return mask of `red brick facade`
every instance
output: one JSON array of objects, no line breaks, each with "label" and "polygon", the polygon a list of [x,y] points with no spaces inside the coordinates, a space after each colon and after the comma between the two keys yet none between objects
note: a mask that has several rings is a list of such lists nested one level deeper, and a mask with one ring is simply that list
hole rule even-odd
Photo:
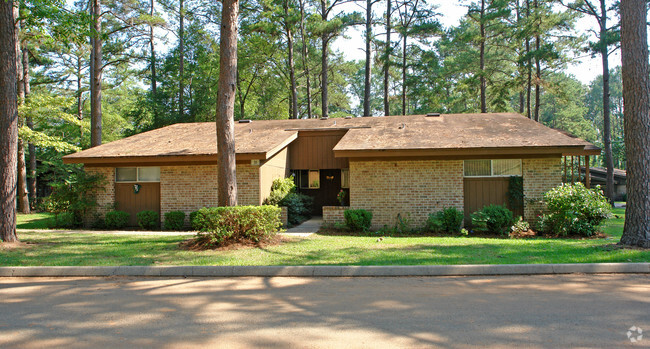
[{"label": "red brick facade", "polygon": [[562,183],[562,177],[561,157],[557,158],[527,159],[522,159],[523,175],[524,209],[524,219],[530,222],[536,221],[538,215],[544,209],[544,205],[540,202],[544,193]]}]

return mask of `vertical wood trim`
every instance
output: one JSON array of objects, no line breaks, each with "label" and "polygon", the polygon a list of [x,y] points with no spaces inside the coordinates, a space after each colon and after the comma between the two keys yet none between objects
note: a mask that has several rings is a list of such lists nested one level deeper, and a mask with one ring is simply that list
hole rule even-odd
[{"label": "vertical wood trim", "polygon": [[586,172],[585,184],[587,189],[590,189],[590,158],[587,154],[587,156],[585,156],[585,162]]}]

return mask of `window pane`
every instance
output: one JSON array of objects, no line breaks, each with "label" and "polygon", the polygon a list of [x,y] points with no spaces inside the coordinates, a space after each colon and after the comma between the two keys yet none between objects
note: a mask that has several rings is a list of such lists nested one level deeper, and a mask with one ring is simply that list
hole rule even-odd
[{"label": "window pane", "polygon": [[491,172],[490,167],[490,160],[464,160],[464,176],[490,176]]},{"label": "window pane", "polygon": [[341,172],[341,187],[344,188],[349,188],[349,169],[342,169]]},{"label": "window pane", "polygon": [[492,160],[493,176],[522,176],[521,159],[505,159],[503,160]]},{"label": "window pane", "polygon": [[141,168],[138,168],[138,181],[149,182],[159,182],[160,180],[160,168],[158,167],[145,167]]},{"label": "window pane", "polygon": [[309,188],[313,189],[321,187],[320,186],[320,181],[319,170],[309,170]]},{"label": "window pane", "polygon": [[135,168],[116,168],[116,180],[117,182],[121,182],[132,181],[133,182],[137,180],[137,169]]},{"label": "window pane", "polygon": [[309,184],[308,171],[306,170],[299,170],[300,176],[299,175],[300,181],[300,188],[309,188]]}]

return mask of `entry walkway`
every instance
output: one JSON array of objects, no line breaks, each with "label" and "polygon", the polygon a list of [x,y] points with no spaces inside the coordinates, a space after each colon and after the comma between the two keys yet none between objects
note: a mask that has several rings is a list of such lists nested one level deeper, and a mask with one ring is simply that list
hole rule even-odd
[{"label": "entry walkway", "polygon": [[317,232],[322,224],[322,217],[316,216],[306,221],[299,225],[289,229],[285,233],[281,233],[284,235],[298,237],[307,237]]}]

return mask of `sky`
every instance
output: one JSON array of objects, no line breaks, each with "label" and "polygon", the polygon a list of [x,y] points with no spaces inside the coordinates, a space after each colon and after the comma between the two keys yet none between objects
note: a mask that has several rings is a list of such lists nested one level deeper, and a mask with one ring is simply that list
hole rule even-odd
[{"label": "sky", "polygon": [[[361,60],[365,59],[363,33],[364,28],[358,27],[345,32],[345,37],[338,37],[332,45],[333,49],[342,52],[348,60]],[[600,56],[591,57],[588,53],[587,55],[576,59],[575,63],[568,66],[566,72],[573,76],[584,84],[587,85],[602,73],[602,65]],[[430,2],[437,5],[437,10],[441,15],[438,19],[444,27],[447,28],[458,25],[459,21],[467,12],[467,7],[462,5],[465,2],[449,0],[434,0]],[[591,17],[583,17],[578,20],[576,24],[577,31],[581,34],[589,34],[589,30],[596,28],[597,24],[595,19]],[[609,56],[609,62],[610,69],[621,65],[620,49]],[[346,9],[343,5],[340,9],[348,11],[363,11],[358,5],[349,5]],[[385,11],[385,8],[376,7],[378,11]]]}]

